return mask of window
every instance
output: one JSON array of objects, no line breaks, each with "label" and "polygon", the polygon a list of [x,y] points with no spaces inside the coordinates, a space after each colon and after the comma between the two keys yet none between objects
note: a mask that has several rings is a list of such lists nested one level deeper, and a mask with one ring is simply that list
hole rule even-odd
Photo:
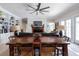
[{"label": "window", "polygon": [[61,21],[60,24],[61,25],[65,25],[65,21]]},{"label": "window", "polygon": [[79,41],[79,17],[76,17],[76,40]]},{"label": "window", "polygon": [[71,39],[71,19],[67,19],[69,20],[66,20],[66,24],[65,28],[66,32],[66,36],[70,37]]},{"label": "window", "polygon": [[[59,24],[64,26],[65,28],[65,21],[60,21]],[[65,29],[63,29],[62,31],[63,33],[63,37],[65,34]]]},{"label": "window", "polygon": [[55,28],[55,24],[53,23],[48,23],[47,26],[47,32],[50,32],[54,30]]}]

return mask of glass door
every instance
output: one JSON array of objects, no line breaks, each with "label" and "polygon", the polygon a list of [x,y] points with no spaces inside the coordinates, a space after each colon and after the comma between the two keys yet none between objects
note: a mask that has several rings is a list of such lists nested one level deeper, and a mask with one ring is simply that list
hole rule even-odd
[{"label": "glass door", "polygon": [[75,28],[76,32],[75,30],[76,36],[75,39],[76,37],[76,42],[78,42],[79,44],[79,17],[76,17],[76,30]]},{"label": "glass door", "polygon": [[67,19],[69,20],[66,20],[66,24],[65,28],[66,32],[66,36],[71,38],[71,19]]}]

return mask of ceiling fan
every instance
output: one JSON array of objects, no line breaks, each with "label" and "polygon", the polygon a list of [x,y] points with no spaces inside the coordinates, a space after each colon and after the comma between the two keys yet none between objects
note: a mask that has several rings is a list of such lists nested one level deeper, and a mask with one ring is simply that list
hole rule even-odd
[{"label": "ceiling fan", "polygon": [[29,14],[36,13],[37,16],[38,14],[39,13],[44,14],[44,12],[50,12],[46,10],[51,7],[48,6],[43,8],[41,8],[41,3],[39,3],[35,6],[37,7],[35,8],[32,6],[28,4],[27,3],[28,8],[29,6],[33,11]]}]

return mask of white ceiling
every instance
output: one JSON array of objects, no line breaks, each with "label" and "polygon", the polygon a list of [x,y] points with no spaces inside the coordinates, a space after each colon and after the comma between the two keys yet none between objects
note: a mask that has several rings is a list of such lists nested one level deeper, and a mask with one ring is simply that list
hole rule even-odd
[{"label": "white ceiling", "polygon": [[[42,18],[51,19],[56,19],[60,18],[66,14],[73,12],[77,10],[79,10],[79,4],[75,3],[76,4],[72,3],[42,3],[41,8],[45,7],[50,6],[50,8],[46,10],[49,10],[49,12],[44,14],[41,14],[37,15],[33,13],[34,14],[28,14],[32,11],[28,11],[32,9],[26,6],[25,8],[24,4],[26,3],[0,3],[0,7],[1,7],[10,12],[18,16],[19,17],[23,18],[24,17],[37,19],[38,18],[44,19]],[[32,6],[36,8],[36,4],[37,6],[36,2],[34,5],[34,3],[30,3]]]}]

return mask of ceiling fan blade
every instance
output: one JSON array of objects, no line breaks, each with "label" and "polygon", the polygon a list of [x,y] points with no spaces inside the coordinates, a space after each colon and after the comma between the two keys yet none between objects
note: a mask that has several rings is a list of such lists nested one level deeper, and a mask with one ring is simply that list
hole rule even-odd
[{"label": "ceiling fan blade", "polygon": [[38,3],[36,11],[38,11],[40,9],[41,3]]},{"label": "ceiling fan blade", "polygon": [[37,10],[35,8],[27,4],[27,6],[35,10]]},{"label": "ceiling fan blade", "polygon": [[39,12],[42,14],[45,14],[40,11]]},{"label": "ceiling fan blade", "polygon": [[26,9],[28,8],[24,9],[27,11],[34,11],[31,9]]},{"label": "ceiling fan blade", "polygon": [[48,12],[50,11],[42,10],[40,11],[43,12]]},{"label": "ceiling fan blade", "polygon": [[42,11],[42,10],[50,8],[49,6],[41,9],[39,10]]}]

